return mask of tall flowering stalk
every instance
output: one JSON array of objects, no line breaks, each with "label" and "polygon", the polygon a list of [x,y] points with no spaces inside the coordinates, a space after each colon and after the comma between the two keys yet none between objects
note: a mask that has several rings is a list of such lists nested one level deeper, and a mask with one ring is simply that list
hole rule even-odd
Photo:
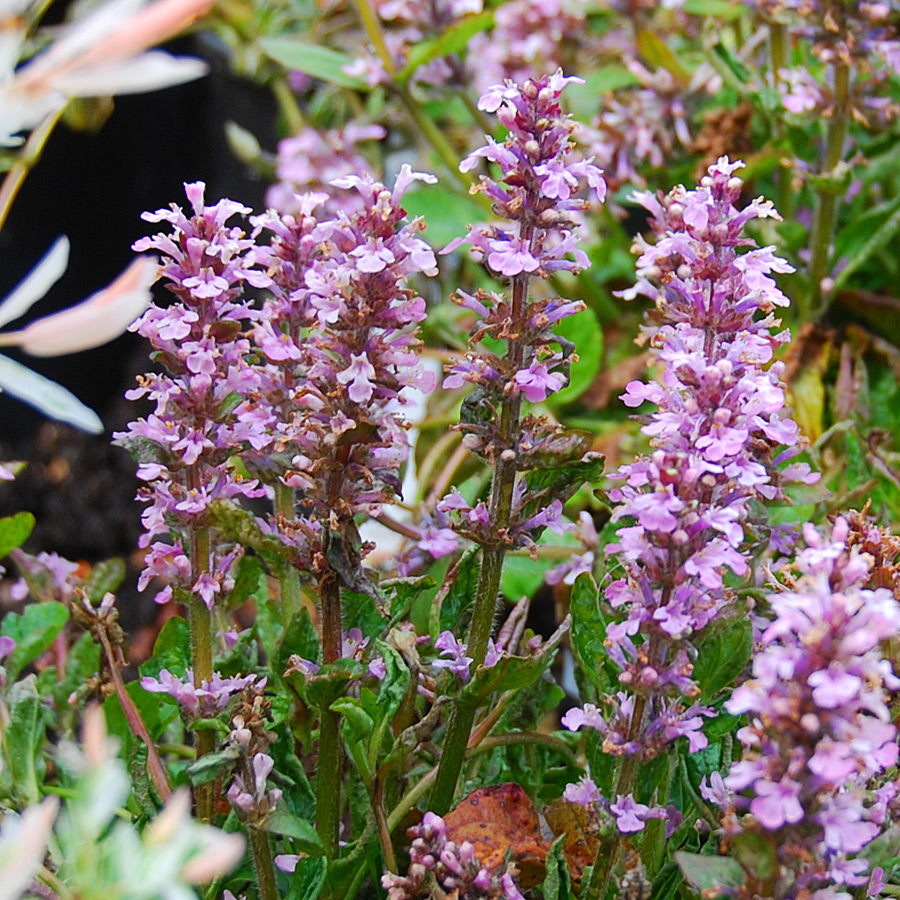
[{"label": "tall flowering stalk", "polygon": [[[446,249],[446,253],[466,241],[494,274],[510,279],[511,297],[507,299],[481,290],[476,297],[460,291],[453,300],[481,317],[471,336],[473,348],[484,335],[506,341],[506,356],[476,350],[451,368],[443,386],[476,385],[463,407],[464,446],[483,457],[494,469],[488,501],[472,508],[456,493],[438,507],[456,517],[462,532],[482,545],[481,571],[466,650],[474,668],[485,663],[504,558],[510,548],[530,545],[543,528],[561,526],[562,501],[549,496],[535,497],[516,476],[565,450],[571,455],[577,448],[536,416],[523,417],[523,400],[538,404],[567,383],[571,346],[553,334],[554,323],[585,308],[581,301],[530,298],[530,284],[534,278],[546,278],[560,270],[576,271],[589,264],[586,255],[577,248],[577,227],[572,213],[586,206],[576,195],[585,181],[603,200],[605,187],[601,171],[588,160],[574,160],[571,121],[562,111],[559,98],[566,85],[577,80],[558,73],[525,81],[521,87],[510,82],[490,88],[479,100],[479,109],[496,115],[509,132],[502,145],[488,137],[486,145],[470,154],[459,167],[467,173],[485,159],[498,165],[500,178],[482,177],[475,190],[486,195],[503,224],[476,226]],[[430,806],[439,816],[450,808],[476,711],[473,705],[459,702],[453,708]]]},{"label": "tall flowering stalk", "polygon": [[[638,766],[664,753],[673,740],[686,735],[692,751],[708,745],[700,729],[713,710],[695,702],[701,690],[692,677],[693,644],[699,632],[734,599],[724,584],[725,573],[748,574],[746,529],[752,500],[781,498],[784,479],[815,480],[804,463],[795,463],[778,472],[776,466],[799,450],[800,434],[786,407],[779,362],[769,366],[775,346],[788,338],[785,332],[773,335],[773,308],[789,303],[770,275],[792,269],[768,247],[758,249],[743,230],[750,219],[777,215],[767,201],[755,200],[739,211],[737,205],[744,183],[734,174],[743,164],[721,158],[692,192],[680,186],[663,198],[640,192],[635,198],[649,211],[656,242],[652,246],[639,237],[638,283],[632,294],[645,293],[657,301],[643,334],[666,367],[662,383],[630,382],[622,399],[635,408],[648,400],[658,405],[642,429],[655,447],[650,456],[621,467],[616,476],[625,483],[609,493],[618,506],[612,519],[628,521],[607,551],[625,571],[606,587],[606,600],[626,617],[607,626],[606,648],[618,668],[622,690],[601,709],[591,705],[568,712],[563,724],[572,729],[588,726],[602,732],[605,752],[622,757],[614,808],[629,810]],[[603,896],[615,855],[613,846],[596,864],[589,896]]]},{"label": "tall flowering stalk", "polygon": [[[349,176],[335,181],[337,187],[357,190],[360,208],[351,215],[339,210],[336,218],[317,222],[313,212],[324,196],[304,196],[297,218],[268,215],[257,220],[258,227],[274,234],[267,261],[275,296],[255,330],[256,343],[271,363],[263,380],[263,395],[283,412],[275,421],[273,457],[286,463],[279,476],[282,486],[302,490],[302,499],[294,511],[282,509],[278,522],[282,539],[292,548],[295,567],[314,576],[322,606],[323,664],[332,664],[342,657],[341,588],[374,594],[375,589],[360,562],[371,547],[362,544],[355,521],[358,514],[379,515],[383,503],[396,501],[401,489],[399,470],[409,453],[404,408],[411,390],[431,391],[435,380],[418,359],[417,323],[425,317],[425,301],[407,286],[409,276],[437,274],[434,253],[418,235],[425,226],[419,219],[406,223],[401,197],[415,180],[435,181],[403,165],[392,190],[369,177]],[[330,856],[337,855],[342,761],[338,713],[325,709],[321,713],[318,776],[317,827]]]},{"label": "tall flowering stalk", "polygon": [[[829,535],[821,536],[810,524],[803,528],[808,547],[795,560],[800,576],[785,592],[768,597],[774,618],[762,636],[763,649],[754,659],[752,678],[737,689],[725,706],[731,714],[749,714],[749,724],[737,733],[745,752],[724,780],[724,787],[749,796],[723,796],[723,805],[732,807],[724,823],[737,849],[747,836],[757,848],[751,855],[739,854],[749,875],[737,897],[764,896],[787,900],[812,895],[823,900],[850,898],[852,889],[868,883],[868,860],[853,857],[881,833],[896,785],[873,791],[871,781],[898,762],[897,730],[891,720],[886,689],[897,690],[900,684],[880,645],[900,632],[900,606],[889,589],[866,589],[873,573],[873,557],[847,542],[851,531],[846,519],[838,518]],[[750,806],[746,815],[735,816],[735,805]],[[763,851],[751,836],[762,837]]]},{"label": "tall flowering stalk", "polygon": [[[250,309],[238,301],[246,282],[262,284],[262,273],[254,272],[253,243],[240,228],[226,225],[232,216],[250,211],[228,199],[206,207],[203,183],[185,185],[192,212],[188,217],[179,206],[143,215],[148,222],[169,222],[173,231],[138,240],[135,250],[154,249],[164,257],[162,276],[176,299],[166,309],[153,304],[133,327],[152,344],[155,358],[167,372],[140,376],[138,388],[127,393],[130,400],[147,396],[157,404],[153,414],[129,424],[128,431],[115,436],[137,449],[140,460],[138,477],[146,483],[138,497],[149,505],[142,515],[145,532],[139,544],[148,549],[139,588],[143,589],[158,575],[168,583],[155,599],[161,604],[174,597],[188,605],[190,612],[194,687],[201,692],[213,683],[211,609],[231,588],[230,570],[241,549],[213,538],[208,518],[209,505],[217,498],[262,496],[265,492],[256,481],[244,479],[227,462],[247,441],[262,447],[269,439],[243,398],[257,386],[257,375],[245,359],[251,344],[241,333],[242,322],[250,316]],[[212,819],[212,784],[197,787],[198,816],[205,821]],[[214,748],[214,732],[197,732],[198,757]]]}]

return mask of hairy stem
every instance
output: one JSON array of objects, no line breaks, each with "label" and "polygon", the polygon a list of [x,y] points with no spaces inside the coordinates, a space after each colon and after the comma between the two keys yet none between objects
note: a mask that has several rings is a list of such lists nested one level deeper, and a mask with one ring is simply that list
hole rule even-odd
[{"label": "hairy stem", "polygon": [[[325,847],[327,858],[332,859],[337,857],[339,849],[340,801],[341,788],[342,752],[340,737],[340,714],[329,709],[321,711],[319,746],[316,816],[316,827]],[[341,630],[340,582],[336,573],[330,573],[321,582],[320,595],[322,607],[323,662],[327,665],[335,662],[341,655],[342,636]]]},{"label": "hairy stem", "polygon": [[[202,598],[192,594],[190,603],[191,646],[194,683],[198,688],[203,680],[211,680],[213,672],[212,661],[211,615]],[[207,783],[193,786],[197,820],[208,824],[212,822],[214,803],[214,782]],[[215,732],[211,730],[195,731],[196,758],[199,759],[215,750]]]},{"label": "hairy stem", "polygon": [[[285,566],[280,581],[282,610],[285,628],[301,608],[301,600],[299,572],[291,566]],[[275,487],[275,511],[277,516],[289,522],[294,520],[295,516],[294,503],[294,490],[286,485],[279,483]]]},{"label": "hairy stem", "polygon": [[279,896],[277,886],[269,834],[261,829],[250,825],[248,831],[254,866],[256,873],[260,900],[278,900]]},{"label": "hairy stem", "polygon": [[[811,310],[814,315],[822,314],[826,305],[823,295],[822,283],[829,271],[828,266],[838,206],[838,198],[833,185],[824,184],[818,188],[818,202],[810,236],[811,246],[810,278],[811,282]],[[835,110],[829,123],[822,172],[825,176],[832,174],[843,158],[848,125],[848,105],[850,82],[850,68],[842,62],[834,65],[834,80]]]}]

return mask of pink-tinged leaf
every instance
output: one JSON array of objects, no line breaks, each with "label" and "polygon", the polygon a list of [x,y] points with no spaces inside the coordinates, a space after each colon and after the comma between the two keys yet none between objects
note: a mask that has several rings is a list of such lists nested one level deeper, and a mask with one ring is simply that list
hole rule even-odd
[{"label": "pink-tinged leaf", "polygon": [[69,240],[62,235],[26,277],[0,305],[0,327],[24,315],[36,301],[42,298],[59,279],[65,271],[67,265],[69,250]]},{"label": "pink-tinged leaf", "polygon": [[144,312],[151,300],[150,288],[158,276],[158,261],[151,257],[142,257],[134,262],[110,285],[76,306],[37,320],[20,331],[0,336],[0,343],[19,346],[29,354],[37,356],[54,356],[77,352],[99,346],[117,337],[125,331],[128,325]]}]

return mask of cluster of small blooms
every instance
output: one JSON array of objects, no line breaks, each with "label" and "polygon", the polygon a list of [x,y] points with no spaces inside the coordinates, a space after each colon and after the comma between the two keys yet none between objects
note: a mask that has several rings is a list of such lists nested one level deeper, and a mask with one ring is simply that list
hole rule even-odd
[{"label": "cluster of small blooms", "polygon": [[210,680],[205,679],[195,685],[192,670],[188,668],[183,679],[176,677],[166,669],[160,670],[158,679],[147,675],[141,679],[141,685],[147,692],[169,694],[177,701],[187,719],[211,718],[226,709],[232,699],[246,688],[252,686],[261,691],[266,686],[267,678],[253,675],[224,677],[215,672]]},{"label": "cluster of small blooms", "polygon": [[227,792],[227,798],[241,819],[255,823],[262,823],[278,804],[282,796],[282,791],[277,788],[267,789],[267,780],[274,767],[274,759],[261,751],[252,756],[249,765],[249,774],[236,774],[232,783]]},{"label": "cluster of small blooms", "polygon": [[404,876],[388,873],[382,876],[382,885],[388,892],[388,900],[412,900],[419,895],[425,883],[431,874],[443,892],[464,900],[524,900],[512,875],[503,865],[503,872],[493,872],[481,865],[475,854],[475,847],[468,840],[458,845],[447,838],[447,828],[443,819],[431,812],[426,812],[421,824],[407,830],[413,840],[410,849],[410,864],[408,874]]},{"label": "cluster of small blooms", "polygon": [[[870,125],[892,120],[900,113],[900,106],[892,97],[889,82],[892,76],[900,75],[900,32],[894,4],[877,0],[870,2],[838,3],[809,0],[799,4],[786,0],[756,0],[752,4],[769,20],[787,26],[792,41],[801,39],[810,43],[813,54],[824,64],[848,66],[852,73],[848,103],[852,116],[862,122]],[[802,67],[778,71],[778,87],[783,91],[783,105],[790,111],[796,113],[814,111],[827,118],[834,114],[836,101],[834,86],[825,79],[819,80]]]},{"label": "cluster of small blooms", "polygon": [[[481,225],[471,228],[467,236],[453,241],[443,252],[449,252],[463,243],[471,243],[475,257],[485,261],[490,270],[513,280],[511,301],[482,290],[475,296],[459,291],[453,300],[481,318],[470,337],[473,345],[485,336],[509,340],[505,358],[486,352],[473,353],[451,366],[443,386],[451,388],[470,383],[477,387],[463,407],[461,426],[466,447],[493,462],[505,452],[520,470],[530,468],[542,454],[557,455],[557,445],[567,439],[538,419],[526,417],[510,445],[498,436],[493,413],[506,398],[539,403],[566,385],[571,347],[552,332],[555,323],[584,309],[584,303],[553,298],[528,301],[528,284],[530,277],[546,277],[559,270],[576,271],[588,265],[588,258],[577,246],[576,211],[586,208],[587,201],[577,196],[585,183],[602,202],[606,190],[601,171],[590,159],[576,158],[571,137],[574,125],[562,111],[559,98],[567,84],[581,80],[556,74],[528,80],[520,87],[510,82],[490,87],[479,100],[479,108],[495,114],[510,133],[502,144],[491,139],[462,162],[460,170],[471,171],[485,159],[497,164],[502,176],[497,180],[483,176],[475,189],[490,198],[495,214],[513,225]],[[477,527],[480,512],[463,508],[455,498],[456,507]]]},{"label": "cluster of small blooms", "polygon": [[368,177],[351,175],[337,181],[336,187],[355,189],[363,203],[352,216],[340,210],[335,218],[318,222],[312,214],[320,195],[306,195],[297,218],[267,216],[256,221],[259,228],[274,232],[275,242],[266,259],[274,275],[275,302],[268,305],[255,331],[257,344],[273,365],[266,368],[264,390],[269,406],[281,408],[274,450],[289,452],[290,468],[281,478],[287,486],[303,489],[302,516],[283,537],[298,548],[298,566],[321,575],[329,566],[321,555],[321,521],[351,522],[359,512],[378,515],[381,503],[392,501],[401,490],[397,473],[408,453],[404,409],[410,390],[431,391],[435,379],[418,358],[417,323],[425,317],[425,301],[406,286],[409,276],[437,274],[434,253],[418,235],[424,226],[419,220],[404,223],[405,211],[400,204],[403,194],[415,180],[434,182],[434,176],[416,173],[404,164],[392,190]]},{"label": "cluster of small blooms", "polygon": [[834,900],[851,896],[846,889],[866,884],[867,860],[852,858],[880,833],[897,786],[889,784],[874,794],[867,789],[872,779],[896,764],[898,757],[897,732],[887,706],[887,690],[898,690],[900,683],[879,645],[900,632],[900,606],[890,590],[865,588],[872,576],[873,558],[847,543],[851,527],[840,517],[824,537],[810,525],[803,527],[807,547],[795,560],[800,576],[786,591],[768,597],[775,617],[762,637],[763,650],[754,657],[752,678],[736,689],[725,708],[734,715],[749,714],[751,722],[737,733],[744,747],[743,759],[733,765],[723,784],[732,791],[750,792],[749,815],[730,821],[730,831],[758,830],[777,833],[778,860],[793,879],[785,897],[813,896]]},{"label": "cluster of small blooms", "polygon": [[585,807],[599,820],[606,812],[614,818],[618,830],[622,833],[633,833],[642,831],[648,821],[655,819],[666,821],[666,838],[670,837],[683,820],[682,814],[673,806],[666,808],[648,806],[637,802],[633,797],[619,795],[615,803],[610,804],[603,796],[596,784],[589,776],[583,776],[578,782],[567,785],[562,798],[570,803]]},{"label": "cluster of small blooms", "polygon": [[[400,69],[406,64],[410,48],[430,37],[437,37],[467,16],[480,14],[483,10],[483,0],[387,0],[377,5],[378,17],[389,27],[383,28],[384,43],[395,68]],[[412,75],[411,81],[432,84],[460,84],[466,76],[456,56],[444,56],[418,67]],[[363,79],[372,87],[379,83],[389,84],[392,80],[385,68],[384,61],[369,50],[365,50],[344,70],[349,74]]]},{"label": "cluster of small blooms", "polygon": [[300,195],[312,191],[325,193],[328,199],[324,201],[325,209],[332,213],[341,208],[350,214],[360,208],[362,201],[358,196],[332,188],[334,180],[371,169],[370,163],[360,154],[359,145],[365,142],[382,140],[387,132],[379,125],[366,125],[350,122],[342,128],[326,130],[306,126],[297,134],[278,143],[276,170],[278,181],[271,186],[266,195],[267,207],[294,217],[300,213]]},{"label": "cluster of small blooms", "polygon": [[514,487],[511,514],[512,525],[499,531],[492,522],[487,505],[479,500],[474,507],[470,506],[455,488],[437,504],[437,511],[448,517],[457,533],[482,545],[499,541],[512,547],[527,548],[533,551],[536,546],[535,541],[544,529],[549,529],[559,535],[571,529],[572,525],[563,519],[563,502],[557,498],[544,507],[534,511],[534,499],[530,494],[524,481],[519,481]]},{"label": "cluster of small blooms", "polygon": [[551,71],[582,55],[579,51],[592,37],[590,29],[586,27],[587,4],[582,0],[513,0],[496,7],[493,30],[476,35],[468,43],[468,58],[472,81],[478,90],[483,91],[496,84],[508,79],[521,83],[541,72]]},{"label": "cluster of small blooms", "polygon": [[[217,498],[264,496],[266,489],[234,472],[227,460],[247,444],[259,450],[269,442],[267,414],[244,399],[259,387],[255,368],[245,361],[251,345],[241,334],[242,323],[253,316],[251,308],[237,301],[247,283],[260,287],[268,283],[265,274],[254,270],[253,243],[240,228],[225,225],[232,216],[250,211],[226,199],[213,206],[204,206],[204,185],[200,182],[184,186],[194,214],[189,218],[177,205],[142,216],[150,222],[169,221],[175,233],[143,238],[134,245],[137,250],[155,249],[164,256],[163,274],[177,300],[166,308],[152,305],[133,328],[150,341],[156,357],[169,373],[140,376],[138,388],[128,393],[130,400],[147,395],[157,404],[154,414],[129,424],[128,431],[115,435],[120,441],[140,448],[149,442],[158,449],[139,465],[138,477],[149,484],[139,492],[139,498],[150,504],[142,516],[146,532],[139,545],[149,547],[141,589],[157,574],[169,582],[157,596],[158,603],[167,601],[175,586],[202,598],[209,608],[227,588],[228,571],[237,552],[217,540],[205,560],[196,537],[197,530],[208,527],[206,518],[209,505]],[[174,534],[174,543],[151,540],[159,533]]]},{"label": "cluster of small blooms", "polygon": [[776,215],[769,204],[756,200],[740,211],[736,207],[744,182],[733,174],[742,164],[722,159],[712,166],[697,190],[675,189],[665,198],[642,193],[635,196],[650,213],[657,240],[653,246],[638,238],[638,292],[651,296],[658,304],[643,332],[666,367],[663,383],[630,382],[622,400],[633,408],[648,400],[658,405],[643,427],[655,448],[650,456],[621,467],[616,476],[626,484],[609,492],[618,505],[612,520],[630,519],[606,552],[617,559],[625,572],[606,587],[606,600],[626,617],[608,625],[606,645],[624,688],[604,712],[592,706],[569,712],[565,724],[572,729],[586,725],[603,732],[605,752],[653,759],[679,736],[688,736],[692,752],[708,744],[700,729],[711,708],[682,702],[699,694],[693,675],[691,639],[730,603],[723,573],[747,574],[744,527],[752,500],[781,498],[783,480],[816,480],[806,464],[794,464],[779,472],[776,466],[799,451],[800,437],[796,424],[790,419],[777,363],[765,369],[784,334],[773,336],[772,307],[788,304],[769,273],[791,271],[768,247],[737,254],[738,247],[755,247],[742,230],[751,218]]},{"label": "cluster of small blooms", "polygon": [[80,565],[57,554],[42,551],[33,557],[18,549],[12,556],[21,571],[27,573],[28,579],[22,577],[13,584],[10,590],[11,598],[17,602],[27,598],[31,589],[29,582],[34,586],[40,586],[40,600],[44,601],[52,599],[65,603],[72,598],[75,588],[82,584],[79,577]]},{"label": "cluster of small blooms", "polygon": [[672,159],[676,143],[687,149],[693,145],[687,123],[686,92],[670,73],[661,68],[652,73],[636,60],[629,60],[626,66],[639,82],[634,88],[620,90],[605,97],[601,111],[591,126],[580,125],[577,133],[579,140],[602,166],[611,191],[625,184],[642,186],[645,182],[636,169],[645,163],[657,169]]}]

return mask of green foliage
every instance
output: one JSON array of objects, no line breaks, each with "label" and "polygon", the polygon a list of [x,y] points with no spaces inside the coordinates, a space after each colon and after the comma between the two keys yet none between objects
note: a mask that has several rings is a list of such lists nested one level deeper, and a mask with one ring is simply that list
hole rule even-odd
[{"label": "green foliage", "polygon": [[11,551],[22,546],[33,530],[35,522],[34,516],[26,511],[9,517],[0,518],[0,558],[7,556]]},{"label": "green foliage", "polygon": [[14,680],[23,669],[32,662],[44,651],[50,647],[69,619],[69,613],[64,604],[53,601],[28,605],[21,614],[10,612],[6,613],[0,626],[0,634],[16,641],[16,647],[4,661],[4,666],[9,680]]}]

